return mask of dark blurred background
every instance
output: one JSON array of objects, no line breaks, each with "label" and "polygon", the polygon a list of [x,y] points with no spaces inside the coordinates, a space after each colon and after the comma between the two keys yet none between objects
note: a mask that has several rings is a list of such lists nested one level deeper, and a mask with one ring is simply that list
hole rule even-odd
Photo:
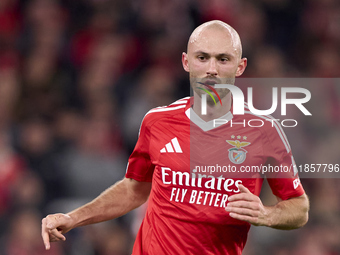
[{"label": "dark blurred background", "polygon": [[[227,22],[239,32],[249,64],[243,77],[258,78],[313,77],[337,79],[340,75],[340,2],[336,0],[261,0],[257,1],[235,0],[144,0],[0,0],[0,255],[121,255],[130,254],[136,230],[143,215],[143,208],[116,220],[73,230],[67,236],[67,242],[53,244],[51,251],[45,253],[40,234],[41,219],[48,213],[67,212],[97,196],[100,192],[124,176],[127,159],[135,144],[140,123],[145,113],[155,106],[166,105],[179,98],[190,95],[188,77],[181,65],[181,53],[185,51],[188,38],[193,29],[205,21],[217,19]],[[310,221],[303,229],[287,232],[253,227],[244,254],[249,255],[267,254],[284,255],[340,255],[340,179],[303,179],[302,182],[311,200]],[[309,163],[311,159],[318,159],[318,163],[339,163],[340,152],[340,85],[326,83],[314,88],[312,97],[316,103],[313,108],[313,118],[300,122],[298,128],[287,132],[297,164]],[[274,202],[272,197],[263,195],[266,204]]]}]

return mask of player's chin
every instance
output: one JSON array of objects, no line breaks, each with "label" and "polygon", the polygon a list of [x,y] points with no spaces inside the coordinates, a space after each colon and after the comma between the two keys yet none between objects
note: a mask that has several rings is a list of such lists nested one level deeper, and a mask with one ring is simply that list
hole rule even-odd
[{"label": "player's chin", "polygon": [[194,90],[197,95],[201,98],[202,98],[202,95],[205,94],[207,94],[202,90],[197,88]]},{"label": "player's chin", "polygon": [[226,88],[222,88],[220,89],[216,89],[216,90],[219,95],[221,99],[228,95],[230,92],[230,90]]}]

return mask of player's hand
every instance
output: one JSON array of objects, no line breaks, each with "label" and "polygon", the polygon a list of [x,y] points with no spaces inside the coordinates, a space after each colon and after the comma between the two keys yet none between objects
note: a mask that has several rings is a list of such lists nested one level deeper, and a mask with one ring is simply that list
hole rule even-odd
[{"label": "player's hand", "polygon": [[228,203],[225,209],[229,213],[230,217],[243,221],[245,221],[253,225],[258,226],[267,225],[268,217],[268,212],[269,214],[268,208],[263,205],[259,197],[250,192],[245,186],[239,184],[240,193],[232,195],[228,198]]},{"label": "player's hand", "polygon": [[57,213],[59,214],[54,214],[46,216],[42,221],[42,237],[46,250],[50,250],[50,242],[63,241],[67,240],[63,234],[67,232],[72,229],[73,223],[72,219],[69,215],[65,214]]}]

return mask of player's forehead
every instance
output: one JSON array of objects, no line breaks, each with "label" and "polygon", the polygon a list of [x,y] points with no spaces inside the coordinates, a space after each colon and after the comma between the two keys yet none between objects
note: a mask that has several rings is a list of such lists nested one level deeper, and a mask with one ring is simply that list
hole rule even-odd
[{"label": "player's forehead", "polygon": [[240,39],[237,33],[233,28],[226,24],[222,22],[209,22],[200,26],[194,30],[189,39],[188,44],[188,53],[200,52],[200,51],[209,53],[220,54],[226,53],[231,54],[241,55],[241,51],[242,52]]}]

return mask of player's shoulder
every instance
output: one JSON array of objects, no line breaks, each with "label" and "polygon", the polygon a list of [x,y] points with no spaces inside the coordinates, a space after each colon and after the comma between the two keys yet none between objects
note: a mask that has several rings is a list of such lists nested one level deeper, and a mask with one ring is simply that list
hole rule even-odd
[{"label": "player's shoulder", "polygon": [[283,129],[279,119],[277,119],[270,115],[258,115],[254,114],[250,111],[248,106],[245,102],[244,121],[245,123],[248,127],[257,129],[259,131],[272,142],[277,141],[282,141],[288,151],[290,150],[290,146],[286,135]]},{"label": "player's shoulder", "polygon": [[144,124],[153,124],[154,122],[164,118],[170,118],[184,112],[190,100],[190,97],[185,97],[180,99],[179,99],[169,105],[157,107],[150,110],[146,113],[143,119]]},{"label": "player's shoulder", "polygon": [[[248,107],[247,103],[245,103],[244,114],[241,118],[244,118],[244,122],[247,127],[253,129],[255,129],[262,133],[264,138],[268,139],[272,142],[279,141],[277,142],[282,141],[287,150],[287,152],[291,150],[287,137],[282,127],[279,119],[277,119],[270,115],[257,115],[251,112]],[[237,121],[240,122],[240,120]]]}]

